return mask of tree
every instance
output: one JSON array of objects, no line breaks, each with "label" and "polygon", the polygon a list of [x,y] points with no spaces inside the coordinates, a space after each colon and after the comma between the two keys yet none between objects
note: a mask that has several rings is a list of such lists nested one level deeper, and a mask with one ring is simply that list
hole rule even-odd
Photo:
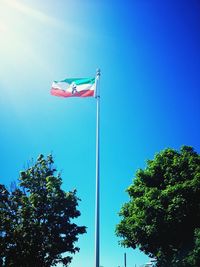
[{"label": "tree", "polygon": [[167,149],[157,154],[153,160],[147,161],[147,166],[144,170],[140,169],[136,172],[136,176],[132,184],[127,190],[130,197],[130,201],[122,206],[120,213],[121,220],[116,229],[116,234],[122,238],[121,245],[135,249],[137,247],[148,255],[157,259],[157,266],[164,267],[195,267],[200,266],[200,155],[196,153],[192,147],[184,146],[179,152],[172,149]]},{"label": "tree", "polygon": [[62,180],[59,173],[56,176],[56,170],[53,166],[54,162],[51,155],[45,159],[41,154],[34,165],[26,170],[20,173],[19,186],[10,192],[6,189],[4,185],[0,185],[0,266],[12,267],[16,266],[25,267],[33,267],[31,266],[46,267],[55,266],[58,262],[66,266],[71,262],[72,257],[63,253],[67,252],[71,254],[79,251],[79,248],[74,245],[78,239],[78,235],[86,232],[86,227],[82,226],[78,226],[70,220],[79,217],[81,212],[77,210],[79,200],[76,195],[76,191],[64,192],[61,188]]}]

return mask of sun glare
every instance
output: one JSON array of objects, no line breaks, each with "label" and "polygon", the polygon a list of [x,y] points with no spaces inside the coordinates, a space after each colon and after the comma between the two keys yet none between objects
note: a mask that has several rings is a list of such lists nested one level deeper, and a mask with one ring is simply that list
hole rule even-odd
[{"label": "sun glare", "polygon": [[0,20],[0,33],[2,34],[6,32],[6,25],[2,22]]},{"label": "sun glare", "polygon": [[37,20],[39,20],[47,23],[56,24],[58,23],[57,20],[56,20],[53,18],[40,11],[26,5],[15,0],[1,0],[4,4],[4,5],[9,7],[21,13],[31,17]]},{"label": "sun glare", "polygon": [[[43,54],[46,40],[46,38],[42,46],[43,34],[49,27],[58,26],[57,21],[49,16],[38,10],[34,7],[23,4],[21,0],[0,0],[0,56],[1,60],[0,83],[0,90],[3,90],[6,95],[9,95],[10,103],[13,101],[13,105],[17,103],[16,98],[20,101],[20,94],[23,89],[23,87],[19,93],[15,85],[10,91],[10,76],[16,77],[23,77],[26,71],[34,72],[34,65],[41,69],[43,73],[50,73],[50,67]],[[42,40],[39,43],[38,40]]]},{"label": "sun glare", "polygon": [[41,28],[45,31],[51,26],[59,27],[59,22],[55,19],[42,12],[31,6],[26,5],[19,0],[0,0],[0,53],[1,61],[5,63],[5,65],[11,62],[22,64],[23,59],[28,58],[33,59],[33,58],[37,59],[41,61],[40,53],[42,53],[42,48],[38,50],[38,42],[35,40],[42,39]]}]

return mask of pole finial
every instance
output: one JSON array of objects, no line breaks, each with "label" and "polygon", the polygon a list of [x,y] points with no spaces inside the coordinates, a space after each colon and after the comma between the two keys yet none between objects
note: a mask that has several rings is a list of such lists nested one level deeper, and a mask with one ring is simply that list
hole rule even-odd
[{"label": "pole finial", "polygon": [[96,71],[96,76],[100,76],[101,74],[100,68],[97,68]]}]

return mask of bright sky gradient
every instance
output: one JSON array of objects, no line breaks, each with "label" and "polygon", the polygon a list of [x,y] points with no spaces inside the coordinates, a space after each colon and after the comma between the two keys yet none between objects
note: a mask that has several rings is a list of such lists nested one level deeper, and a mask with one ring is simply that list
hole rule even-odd
[{"label": "bright sky gradient", "polygon": [[97,67],[101,68],[101,207],[101,265],[105,267],[123,266],[123,253],[127,252],[127,267],[137,267],[148,261],[148,257],[136,250],[126,249],[120,247],[114,233],[116,224],[119,220],[118,213],[123,203],[129,199],[125,190],[131,183],[137,169],[145,167],[145,160],[153,158],[155,153],[167,147],[178,148],[184,144],[193,146],[200,153],[200,75],[200,30],[200,0],[134,0],[130,1],[94,0],[44,0],[0,0],[0,143],[1,155],[0,182],[8,185],[18,178],[19,171],[26,167],[28,161],[42,153],[46,155],[53,152],[57,169],[62,171],[63,187],[66,191],[77,187],[78,195],[82,200],[80,203],[81,217],[77,222],[88,227],[88,233],[79,239],[80,253],[74,256],[71,267],[94,267],[94,208],[95,186],[95,143],[96,109],[95,99],[64,99],[51,96],[49,92],[52,81],[73,77],[94,77]]}]

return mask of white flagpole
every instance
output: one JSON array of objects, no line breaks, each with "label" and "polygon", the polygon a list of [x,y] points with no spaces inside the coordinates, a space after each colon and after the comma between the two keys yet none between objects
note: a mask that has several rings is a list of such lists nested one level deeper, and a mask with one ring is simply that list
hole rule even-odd
[{"label": "white flagpole", "polygon": [[96,87],[95,96],[97,103],[97,111],[96,130],[96,191],[95,210],[95,267],[99,267],[99,263],[100,247],[100,234],[99,236],[100,228],[100,222],[99,218],[100,212],[100,176],[99,178],[100,171],[99,166],[100,168],[99,159],[100,153],[99,149],[99,145],[100,121],[100,90],[99,85],[100,73],[100,69],[97,69],[96,76]]}]

